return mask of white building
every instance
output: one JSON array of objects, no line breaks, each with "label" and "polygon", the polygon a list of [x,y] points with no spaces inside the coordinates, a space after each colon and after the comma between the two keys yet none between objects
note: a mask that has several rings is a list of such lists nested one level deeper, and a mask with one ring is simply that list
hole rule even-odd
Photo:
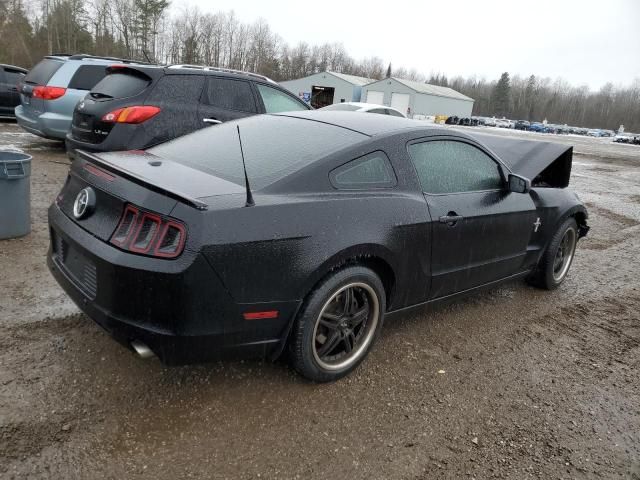
[{"label": "white building", "polygon": [[411,117],[423,115],[427,116],[440,115],[464,117],[471,117],[474,100],[450,88],[433,85],[392,77],[371,82],[362,88],[361,101],[393,107]]},{"label": "white building", "polygon": [[336,103],[356,101],[361,101],[361,95],[362,87],[374,81],[373,79],[327,71],[318,73],[299,79],[281,82],[280,85],[295,94],[315,108],[320,108],[324,106]]}]

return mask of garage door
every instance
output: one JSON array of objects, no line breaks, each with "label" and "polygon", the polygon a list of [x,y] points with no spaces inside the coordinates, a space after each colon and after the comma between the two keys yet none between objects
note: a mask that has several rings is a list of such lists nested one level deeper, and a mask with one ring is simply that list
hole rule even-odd
[{"label": "garage door", "polygon": [[384,97],[384,92],[377,91],[373,91],[369,90],[367,94],[366,102],[369,103],[374,104],[383,105]]},{"label": "garage door", "polygon": [[392,93],[391,100],[391,107],[396,109],[406,115],[407,114],[407,110],[409,106],[410,94]]}]

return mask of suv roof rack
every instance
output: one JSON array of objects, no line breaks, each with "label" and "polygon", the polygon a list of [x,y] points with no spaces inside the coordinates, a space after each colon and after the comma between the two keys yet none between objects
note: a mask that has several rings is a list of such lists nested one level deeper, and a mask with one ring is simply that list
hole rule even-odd
[{"label": "suv roof rack", "polygon": [[174,64],[167,67],[173,69],[196,69],[206,71],[211,71],[238,74],[258,78],[265,81],[276,84],[276,82],[269,77],[251,72],[221,67],[208,66],[187,64]]},{"label": "suv roof rack", "polygon": [[58,56],[66,56],[71,60],[94,59],[104,60],[115,61],[123,63],[132,63],[144,65],[158,65],[153,63],[142,61],[135,60],[131,59],[127,59],[116,57],[104,56],[100,56],[88,54],[80,54],[58,53],[53,53],[47,57]]}]

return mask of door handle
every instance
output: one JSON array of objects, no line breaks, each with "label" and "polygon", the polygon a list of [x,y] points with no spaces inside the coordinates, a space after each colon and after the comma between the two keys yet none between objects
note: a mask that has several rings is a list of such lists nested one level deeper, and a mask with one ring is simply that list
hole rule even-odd
[{"label": "door handle", "polygon": [[205,118],[204,117],[203,122],[213,124],[219,124],[223,123],[223,122],[214,118]]},{"label": "door handle", "polygon": [[451,227],[456,226],[457,222],[463,220],[464,217],[456,214],[455,212],[449,212],[447,215],[439,217],[439,221],[440,223],[444,223]]}]

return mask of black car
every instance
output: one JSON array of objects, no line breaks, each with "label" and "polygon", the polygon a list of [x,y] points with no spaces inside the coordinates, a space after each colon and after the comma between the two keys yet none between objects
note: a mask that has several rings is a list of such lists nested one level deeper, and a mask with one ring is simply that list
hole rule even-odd
[{"label": "black car", "polygon": [[530,126],[530,122],[526,120],[517,120],[514,125],[514,129],[519,130],[528,130]]},{"label": "black car", "polygon": [[0,118],[15,118],[15,107],[20,105],[20,95],[18,89],[18,85],[24,78],[28,72],[24,69],[16,66],[0,64]]},{"label": "black car", "polygon": [[578,239],[587,233],[587,211],[575,194],[567,189],[572,163],[572,147],[492,136],[470,135],[384,115],[354,115],[348,112],[301,112],[256,116],[198,131],[147,150],[96,154],[79,152],[63,189],[49,210],[51,242],[47,263],[56,279],[82,310],[124,344],[144,355],[152,352],[168,364],[207,360],[228,354],[276,357],[287,347],[296,370],[314,381],[330,381],[347,374],[363,360],[385,321],[395,314],[522,277],[543,288],[554,289],[567,277]]},{"label": "black car", "polygon": [[205,127],[261,113],[276,113],[286,111],[310,110],[308,105],[266,77],[251,73],[217,68],[180,65],[166,67],[150,66],[112,65],[107,69],[108,75],[95,86],[75,108],[70,131],[66,138],[66,147],[71,157],[76,149],[95,152],[140,149],[144,149]]}]

